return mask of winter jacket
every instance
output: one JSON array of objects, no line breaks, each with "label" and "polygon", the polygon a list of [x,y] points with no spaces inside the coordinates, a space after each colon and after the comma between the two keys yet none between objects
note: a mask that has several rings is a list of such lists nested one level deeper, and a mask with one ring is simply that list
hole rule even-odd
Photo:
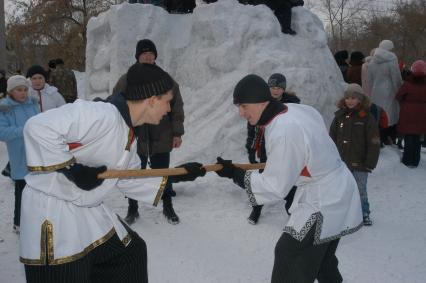
[{"label": "winter jacket", "polygon": [[380,148],[380,140],[377,122],[372,115],[364,110],[350,110],[345,108],[335,112],[335,117],[330,127],[330,135],[337,147],[341,157],[350,170],[363,171],[370,171],[376,167],[378,160]]},{"label": "winter jacket", "polygon": [[[173,137],[181,137],[184,133],[184,118],[183,101],[180,93],[179,86],[175,81],[174,86],[172,91],[174,96],[171,102],[171,111],[161,120],[159,125],[154,125],[146,124],[135,128],[135,130],[138,142],[138,153],[145,156],[150,156],[157,153],[167,153],[172,151],[173,147]],[[125,92],[127,84],[127,76],[125,73],[118,81],[113,90],[113,95],[121,92]]]},{"label": "winter jacket", "polygon": [[417,79],[417,82],[409,81],[404,82],[404,83],[399,90],[396,96],[396,100],[400,103],[400,109],[399,120],[397,126],[397,131],[402,134],[426,134],[426,78],[423,77],[422,79]]},{"label": "winter jacket", "polygon": [[382,107],[386,112],[389,118],[389,122],[390,126],[394,125],[398,122],[399,106],[395,98],[395,96],[402,84],[402,79],[398,64],[398,60],[394,53],[388,51],[381,48],[376,48],[375,52],[368,66],[368,81],[371,88],[371,98],[372,102]]},{"label": "winter jacket", "polygon": [[60,93],[59,93],[57,88],[50,85],[46,83],[43,89],[39,91],[34,89],[31,86],[29,89],[29,94],[31,97],[35,97],[39,102],[40,112],[44,112],[50,109],[56,108],[66,104],[65,100],[64,99]]},{"label": "winter jacket", "polygon": [[361,86],[362,84],[361,74],[362,70],[362,62],[360,63],[356,63],[352,62],[350,66],[348,67],[346,75],[347,77],[347,82],[350,83],[355,83]]},{"label": "winter jacket", "polygon": [[50,77],[50,84],[58,88],[59,93],[63,96],[66,103],[70,103],[74,102],[77,98],[77,85],[76,78],[73,71],[65,68],[63,65],[57,65],[55,69],[51,72]]},{"label": "winter jacket", "polygon": [[362,65],[361,70],[361,85],[363,89],[365,94],[369,97],[371,97],[371,87],[368,80],[368,65],[372,58],[372,56],[367,56],[365,59],[365,63]]},{"label": "winter jacket", "polygon": [[14,180],[22,180],[27,173],[27,166],[23,134],[23,128],[27,120],[31,117],[39,113],[38,100],[29,96],[25,102],[19,103],[8,96],[0,101],[0,140],[6,142],[8,154],[9,155],[11,170],[11,178]]},{"label": "winter jacket", "polygon": [[[264,129],[260,126],[253,126],[247,123],[247,133],[246,148],[250,158],[254,157],[255,153],[259,159],[262,163],[266,161],[267,157],[266,158],[265,142],[263,134]],[[300,104],[300,99],[294,94],[290,94],[287,92],[285,92],[282,97],[280,101],[282,103],[295,103]],[[253,163],[252,160],[249,161]]]}]

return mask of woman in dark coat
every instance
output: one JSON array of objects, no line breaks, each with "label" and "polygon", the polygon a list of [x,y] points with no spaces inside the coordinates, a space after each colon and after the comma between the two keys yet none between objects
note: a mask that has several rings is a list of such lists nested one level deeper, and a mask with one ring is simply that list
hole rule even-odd
[{"label": "woman in dark coat", "polygon": [[408,167],[413,168],[418,166],[420,159],[420,153],[421,147],[420,136],[426,133],[426,62],[419,60],[414,62],[411,68],[412,73],[411,78],[404,82],[397,94],[396,97],[400,105],[400,109],[399,120],[397,126],[397,132],[404,135],[404,150],[401,162]]},{"label": "woman in dark coat", "polygon": [[359,85],[362,85],[362,81],[361,76],[363,62],[365,57],[363,53],[359,51],[355,51],[351,53],[349,65],[350,65],[347,70],[347,82],[350,83],[355,83]]}]

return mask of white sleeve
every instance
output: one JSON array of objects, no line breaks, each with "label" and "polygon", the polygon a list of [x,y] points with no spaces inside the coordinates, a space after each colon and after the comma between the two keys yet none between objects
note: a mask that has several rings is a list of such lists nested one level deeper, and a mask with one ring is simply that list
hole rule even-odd
[{"label": "white sleeve", "polygon": [[278,200],[282,200],[296,183],[306,163],[306,157],[307,153],[304,135],[301,129],[296,124],[285,125],[285,129],[276,129],[282,131],[282,133],[265,142],[270,143],[267,147],[267,161],[263,173],[252,172],[250,176],[250,181],[246,186],[248,195],[255,198],[255,203],[260,204],[271,201]]},{"label": "white sleeve", "polygon": [[[167,177],[150,177],[148,178],[136,178],[120,179],[117,184],[120,191],[128,197],[151,205],[157,206],[157,205],[161,198],[164,190],[167,183]],[[141,161],[139,157],[136,152],[136,140],[131,148],[130,155],[131,153],[131,158],[127,169],[141,169]]]}]

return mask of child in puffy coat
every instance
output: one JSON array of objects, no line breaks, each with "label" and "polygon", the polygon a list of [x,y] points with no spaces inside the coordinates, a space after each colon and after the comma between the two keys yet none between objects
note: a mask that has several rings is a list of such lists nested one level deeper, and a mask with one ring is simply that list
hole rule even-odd
[{"label": "child in puffy coat", "polygon": [[363,213],[364,225],[372,225],[370,214],[369,203],[367,193],[367,182],[368,174],[376,167],[378,160],[380,148],[380,140],[378,126],[377,122],[369,111],[370,106],[370,102],[367,96],[365,96],[363,89],[358,84],[349,84],[342,99],[338,103],[339,110],[335,113],[335,117],[330,127],[330,136],[336,144],[342,159],[353,174],[359,189],[361,200]]},{"label": "child in puffy coat", "polygon": [[8,153],[10,161],[10,174],[15,183],[15,206],[13,228],[15,232],[19,233],[20,219],[20,209],[22,192],[26,184],[24,177],[28,173],[27,168],[23,132],[23,128],[27,120],[31,117],[39,113],[38,100],[28,96],[29,83],[24,76],[16,75],[9,78],[7,82],[7,97],[0,102],[0,140],[6,143]]}]

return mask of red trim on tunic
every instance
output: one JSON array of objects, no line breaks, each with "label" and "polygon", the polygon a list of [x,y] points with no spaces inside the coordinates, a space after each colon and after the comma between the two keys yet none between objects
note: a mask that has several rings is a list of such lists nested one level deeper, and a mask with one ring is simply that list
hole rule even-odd
[{"label": "red trim on tunic", "polygon": [[306,165],[302,170],[300,174],[300,176],[309,177],[311,177],[310,173],[307,168]]},{"label": "red trim on tunic", "polygon": [[68,146],[70,151],[82,146],[82,144],[77,142],[73,143],[68,143]]}]

